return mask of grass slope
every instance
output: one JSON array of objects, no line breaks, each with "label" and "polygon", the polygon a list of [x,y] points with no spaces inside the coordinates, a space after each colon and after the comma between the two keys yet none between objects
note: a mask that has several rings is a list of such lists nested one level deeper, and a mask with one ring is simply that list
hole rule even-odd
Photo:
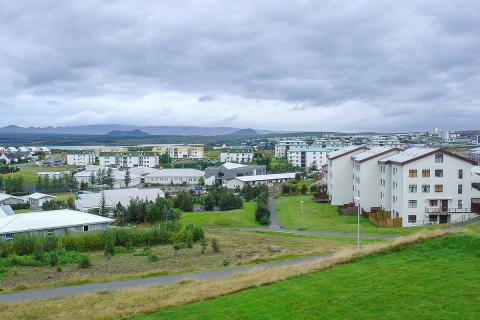
[{"label": "grass slope", "polygon": [[245,202],[243,208],[234,210],[227,211],[203,212],[183,213],[181,217],[182,223],[194,223],[201,224],[205,226],[216,227],[259,227],[260,225],[255,220],[256,202]]},{"label": "grass slope", "polygon": [[[304,215],[304,226],[306,230],[324,231],[328,232],[357,233],[357,216],[340,216],[337,212],[335,207],[329,204],[315,202],[312,197],[308,196],[286,196],[278,198],[275,202],[281,226],[286,228],[297,229],[301,227],[301,206],[300,201],[303,201]],[[424,227],[394,228],[380,228],[373,225],[368,219],[361,217],[360,224],[361,233],[370,234],[380,234],[403,235],[411,234],[417,232],[421,229],[433,229],[441,227],[440,225]]]},{"label": "grass slope", "polygon": [[417,244],[400,251],[394,251],[389,254],[377,254],[352,263],[344,264],[328,270],[294,278],[270,285],[243,291],[229,295],[180,307],[166,309],[160,312],[133,318],[137,320],[176,319],[416,319],[477,319],[480,309],[478,294],[480,290],[480,238],[478,234],[457,234]]}]

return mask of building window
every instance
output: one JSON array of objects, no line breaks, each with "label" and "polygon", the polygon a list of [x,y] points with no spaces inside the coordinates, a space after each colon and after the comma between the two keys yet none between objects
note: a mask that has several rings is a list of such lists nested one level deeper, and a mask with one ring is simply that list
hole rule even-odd
[{"label": "building window", "polygon": [[430,200],[429,204],[430,202],[430,207],[437,207],[438,205],[438,200]]},{"label": "building window", "polygon": [[463,205],[463,201],[462,200],[458,200],[458,206],[457,204],[458,209],[462,209]]},{"label": "building window", "polygon": [[408,223],[416,223],[416,215],[408,215]]},{"label": "building window", "polygon": [[464,170],[460,169],[458,171],[458,179],[463,179],[463,171]]},{"label": "building window", "polygon": [[430,177],[430,169],[423,169],[422,172],[422,177]]},{"label": "building window", "polygon": [[435,192],[443,192],[443,185],[435,185]]},{"label": "building window", "polygon": [[458,186],[458,194],[462,194],[463,192],[463,186],[464,185],[460,184]]},{"label": "building window", "polygon": [[417,208],[417,200],[409,200],[408,203],[408,207],[411,208]]},{"label": "building window", "polygon": [[89,231],[89,227],[90,226],[86,225],[84,226],[83,227],[83,231],[85,232]]},{"label": "building window", "polygon": [[436,169],[435,172],[435,177],[443,177],[443,170],[441,169]]},{"label": "building window", "polygon": [[50,237],[54,236],[55,234],[54,233],[54,229],[48,229],[47,232],[47,236]]},{"label": "building window", "polygon": [[443,163],[443,154],[442,154],[438,153],[440,154],[435,154],[435,163]]},{"label": "building window", "polygon": [[430,191],[430,186],[429,184],[426,184],[422,185],[422,192],[425,193],[429,193]]},{"label": "building window", "polygon": [[417,191],[417,185],[415,184],[411,184],[413,185],[409,185],[409,192],[412,193],[416,193]]},{"label": "building window", "polygon": [[414,178],[418,177],[417,176],[417,170],[409,170],[409,177]]},{"label": "building window", "polygon": [[437,216],[435,215],[429,215],[429,222],[432,223],[436,223],[437,221]]}]

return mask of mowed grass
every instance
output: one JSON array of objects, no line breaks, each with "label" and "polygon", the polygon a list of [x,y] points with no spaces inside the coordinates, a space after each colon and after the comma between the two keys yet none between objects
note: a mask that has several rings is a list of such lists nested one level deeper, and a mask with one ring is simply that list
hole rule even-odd
[{"label": "mowed grass", "polygon": [[77,169],[75,167],[67,166],[42,167],[37,166],[33,163],[28,163],[24,164],[19,164],[20,171],[6,176],[4,177],[13,176],[11,177],[17,176],[17,177],[21,176],[23,178],[26,185],[30,185],[36,183],[38,176],[38,172],[65,171],[73,171]]},{"label": "mowed grass", "polygon": [[[337,213],[336,207],[325,203],[316,203],[309,194],[305,196],[283,196],[275,200],[276,207],[279,220],[282,227],[292,229],[298,229],[302,227],[301,218],[301,210],[302,206],[301,201],[303,201],[304,219],[304,227],[306,230],[331,232],[350,233],[357,233],[357,216],[342,216]],[[415,233],[422,229],[434,229],[444,227],[441,225],[421,227],[397,228],[379,228],[372,224],[367,218],[360,217],[360,232],[366,234],[374,234],[405,235]]]},{"label": "mowed grass", "polygon": [[156,313],[135,317],[136,320],[179,319],[417,319],[477,319],[480,312],[480,303],[478,294],[480,290],[480,238],[478,234],[456,234],[416,244],[399,251],[395,250],[385,253],[379,253],[351,263],[341,265],[327,270],[293,278],[273,284],[183,306],[165,309]]},{"label": "mowed grass", "polygon": [[255,218],[256,202],[245,202],[243,208],[234,210],[226,211],[202,212],[182,213],[181,219],[182,223],[194,223],[212,227],[257,227],[262,226],[256,222]]}]

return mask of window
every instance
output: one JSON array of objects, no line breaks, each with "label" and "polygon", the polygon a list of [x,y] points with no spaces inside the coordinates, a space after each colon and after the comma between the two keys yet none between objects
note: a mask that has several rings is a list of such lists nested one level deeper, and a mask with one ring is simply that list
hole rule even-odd
[{"label": "window", "polygon": [[422,185],[422,192],[425,193],[429,193],[430,191],[430,186],[429,184],[426,184]]},{"label": "window", "polygon": [[408,215],[408,223],[416,223],[416,215]]},{"label": "window", "polygon": [[463,192],[463,186],[464,185],[460,184],[458,186],[458,194],[462,194]]},{"label": "window", "polygon": [[458,179],[463,179],[463,171],[464,170],[460,169],[458,171]]},{"label": "window", "polygon": [[47,232],[47,236],[50,236],[48,237],[54,236],[54,229],[48,229]]},{"label": "window", "polygon": [[417,200],[409,200],[408,203],[408,207],[411,208],[417,208]]},{"label": "window", "polygon": [[437,221],[437,216],[435,215],[429,215],[429,222],[432,223],[436,223]]},{"label": "window", "polygon": [[443,192],[443,185],[435,185],[435,192]]},{"label": "window", "polygon": [[89,231],[89,227],[90,226],[86,225],[84,226],[83,227],[83,231],[85,232]]},{"label": "window", "polygon": [[443,163],[443,154],[442,154],[438,153],[440,154],[435,154],[435,163]]},{"label": "window", "polygon": [[409,177],[413,178],[417,177],[417,170],[409,170]]},{"label": "window", "polygon": [[441,169],[436,169],[435,172],[435,177],[443,177],[443,170]]},{"label": "window", "polygon": [[409,185],[409,192],[412,193],[416,193],[417,191],[417,185],[415,184],[411,184],[413,185]]},{"label": "window", "polygon": [[457,202],[458,206],[457,204],[458,209],[462,209],[463,205],[463,201],[462,200],[458,200],[458,204]]},{"label": "window", "polygon": [[430,207],[437,207],[438,205],[438,200],[430,200],[429,204],[430,202]]},{"label": "window", "polygon": [[423,169],[422,172],[422,177],[430,177],[430,169]]}]

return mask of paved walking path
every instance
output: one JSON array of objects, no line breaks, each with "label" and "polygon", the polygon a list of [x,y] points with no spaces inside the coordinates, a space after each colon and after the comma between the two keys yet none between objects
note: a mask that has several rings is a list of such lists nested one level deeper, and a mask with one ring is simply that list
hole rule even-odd
[{"label": "paved walking path", "polygon": [[324,259],[332,254],[319,255],[280,261],[272,262],[256,265],[229,268],[225,269],[209,271],[189,273],[177,275],[151,277],[147,278],[126,280],[101,283],[70,286],[54,288],[39,289],[13,293],[0,294],[0,303],[17,302],[27,300],[34,300],[89,293],[102,292],[151,285],[166,285],[175,283],[181,280],[190,279],[205,280],[224,277],[233,275],[248,271],[257,268],[272,268],[282,266],[288,266],[306,262]]},{"label": "paved walking path", "polygon": [[275,201],[273,197],[269,197],[268,201],[270,213],[270,224],[268,228],[268,229],[273,230],[277,230],[281,229],[281,228],[277,214],[275,205]]}]

